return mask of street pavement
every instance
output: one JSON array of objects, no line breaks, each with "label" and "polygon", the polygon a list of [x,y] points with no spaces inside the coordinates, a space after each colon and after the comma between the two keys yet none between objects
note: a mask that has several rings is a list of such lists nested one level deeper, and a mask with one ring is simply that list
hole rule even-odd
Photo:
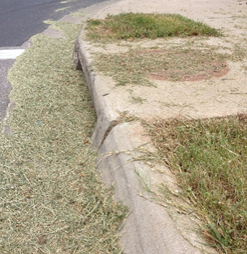
[{"label": "street pavement", "polygon": [[51,19],[52,20],[59,20],[64,16],[68,14],[95,4],[106,1],[104,0],[71,0],[67,1],[53,0],[9,0],[0,0],[0,47],[20,46],[32,36],[42,31],[49,26],[42,21]]},{"label": "street pavement", "polygon": [[7,73],[14,63],[15,56],[6,57],[7,53],[3,51],[10,50],[24,50],[28,45],[28,41],[32,36],[45,30],[49,25],[42,22],[49,19],[54,20],[58,20],[69,13],[77,11],[80,9],[97,4],[106,0],[72,0],[68,1],[52,0],[35,0],[31,1],[27,0],[1,0],[0,3],[0,124],[4,117],[8,106],[9,101],[8,97],[11,90],[11,85],[7,80]]}]

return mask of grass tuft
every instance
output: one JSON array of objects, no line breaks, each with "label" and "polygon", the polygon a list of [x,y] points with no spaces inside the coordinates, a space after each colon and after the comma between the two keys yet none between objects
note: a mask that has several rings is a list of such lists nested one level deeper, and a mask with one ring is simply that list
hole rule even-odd
[{"label": "grass tuft", "polygon": [[247,115],[242,114],[236,117],[192,121],[172,120],[157,120],[151,123],[145,123],[146,128],[154,143],[158,150],[159,155],[177,176],[179,183],[184,190],[183,194],[201,211],[201,215],[205,223],[205,227],[202,233],[210,245],[216,247],[219,252],[228,253],[246,253],[247,245],[247,201],[246,203],[247,192]]},{"label": "grass tuft", "polygon": [[94,40],[98,41],[107,39],[116,40],[136,39],[141,38],[148,38],[153,39],[160,38],[164,38],[177,36],[181,37],[194,36],[219,36],[222,34],[216,29],[212,28],[207,25],[200,22],[196,22],[192,20],[182,16],[178,14],[154,14],[132,13],[123,13],[118,15],[109,15],[103,20],[99,20],[91,19],[87,21],[87,34],[88,38]]}]

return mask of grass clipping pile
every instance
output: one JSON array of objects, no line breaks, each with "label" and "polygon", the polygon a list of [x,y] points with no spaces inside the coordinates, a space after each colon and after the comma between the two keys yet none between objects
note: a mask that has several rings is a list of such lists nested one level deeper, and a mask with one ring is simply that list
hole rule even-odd
[{"label": "grass clipping pile", "polygon": [[178,81],[196,81],[224,76],[229,70],[228,66],[226,62],[227,56],[215,52],[212,48],[204,46],[206,47],[202,50],[197,48],[192,49],[187,47],[182,48],[172,47],[168,49],[164,47],[156,49],[145,49],[139,50],[133,49],[126,53],[112,54],[97,54],[95,57],[95,68],[102,73],[111,77],[115,80],[117,86],[120,85],[136,85],[155,86],[152,80],[168,80],[173,82]]},{"label": "grass clipping pile", "polygon": [[126,208],[120,204],[112,201],[110,190],[105,190],[95,171],[95,156],[90,149],[90,137],[95,121],[95,116],[93,106],[82,73],[72,69],[71,58],[75,39],[81,26],[55,22],[56,28],[60,28],[65,38],[59,39],[48,38],[44,35],[38,35],[32,38],[33,46],[18,58],[9,75],[9,79],[13,86],[10,99],[15,108],[2,124],[1,130],[7,125],[11,130],[11,134],[1,133],[0,144],[0,222],[0,253],[120,253],[121,250],[117,242],[117,231],[126,213]]}]

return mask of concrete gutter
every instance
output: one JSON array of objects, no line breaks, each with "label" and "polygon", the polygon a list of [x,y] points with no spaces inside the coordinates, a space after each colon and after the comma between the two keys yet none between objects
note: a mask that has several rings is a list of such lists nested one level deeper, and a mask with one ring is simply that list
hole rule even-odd
[{"label": "concrete gutter", "polygon": [[[75,69],[83,70],[90,93],[93,100],[97,116],[97,123],[92,138],[93,146],[98,152],[98,168],[105,183],[109,187],[114,184],[116,200],[121,201],[130,207],[130,215],[126,218],[121,231],[121,243],[126,254],[179,254],[215,253],[215,251],[202,244],[203,240],[196,234],[194,225],[198,224],[186,216],[176,214],[176,223],[170,216],[175,214],[173,210],[155,202],[147,190],[155,188],[157,182],[166,182],[172,190],[178,191],[176,181],[168,169],[162,166],[149,166],[136,158],[142,154],[142,148],[147,152],[154,152],[154,148],[140,123],[136,121],[130,122],[121,122],[121,116],[125,108],[138,117],[145,115],[155,115],[154,111],[150,112],[149,107],[133,108],[125,98],[124,89],[114,92],[111,78],[103,76],[92,69],[92,45],[85,39],[85,26],[80,33],[76,42],[73,56]],[[226,5],[226,13],[233,9],[231,5],[236,3],[230,0],[225,1],[221,0],[216,3],[212,1],[187,0],[182,3],[177,1],[171,4],[169,0],[163,0],[159,3],[155,1],[141,0],[137,1],[131,0],[110,1],[100,5],[95,9],[90,10],[93,18],[103,18],[107,13],[114,14],[126,11],[141,11],[149,9],[154,12],[176,12],[179,6],[178,14],[188,10],[187,16],[197,19],[204,17],[208,24],[220,19],[220,22],[214,24],[216,28],[224,23],[217,12],[213,14],[211,9],[217,10]],[[239,112],[239,110],[246,110],[246,106],[233,109],[232,105],[224,106],[216,112],[208,110],[208,108],[220,108],[210,104],[204,111],[195,110],[197,117],[206,117],[221,116]],[[231,83],[232,77],[236,77],[236,73],[230,72],[225,80],[229,80],[229,87],[237,83]],[[168,111],[156,111],[157,115],[170,116]],[[194,112],[189,111],[185,114],[195,117]],[[158,91],[147,90],[148,96]],[[239,83],[242,83],[243,77],[241,73]],[[202,2],[207,7],[203,10]]]}]

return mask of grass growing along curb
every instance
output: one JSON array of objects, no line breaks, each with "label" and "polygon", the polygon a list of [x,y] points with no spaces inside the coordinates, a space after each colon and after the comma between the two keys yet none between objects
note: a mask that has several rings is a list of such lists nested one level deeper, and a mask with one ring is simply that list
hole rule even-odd
[{"label": "grass growing along curb", "polygon": [[176,175],[180,185],[184,190],[183,194],[190,199],[192,203],[198,208],[205,222],[205,229],[202,233],[210,245],[216,247],[218,251],[226,253],[246,253],[247,247],[247,138],[247,115],[240,115],[236,117],[192,121],[186,120],[157,120],[144,124],[155,146],[158,150],[158,155]]},{"label": "grass growing along curb", "polygon": [[139,38],[152,38],[150,39],[162,38],[178,36],[182,37],[193,36],[220,36],[221,34],[218,30],[200,22],[196,22],[192,20],[182,16],[178,14],[155,14],[133,13],[124,13],[117,15],[109,15],[103,20],[96,19],[92,19],[87,21],[87,34],[88,38],[95,41],[110,40],[134,39]]},{"label": "grass growing along curb", "polygon": [[56,26],[61,28],[65,38],[55,39],[42,35],[38,35],[32,38],[33,46],[17,59],[9,74],[9,78],[13,86],[10,97],[11,101],[16,103],[16,107],[10,115],[1,125],[1,130],[6,124],[13,132],[9,134],[0,133],[0,236],[0,253],[7,253],[121,253],[121,249],[118,243],[118,229],[127,211],[123,205],[113,202],[111,189],[106,191],[95,170],[94,160],[96,156],[90,149],[90,137],[95,121],[95,115],[92,102],[82,73],[73,70],[71,55],[75,40],[82,26],[56,22]]}]

